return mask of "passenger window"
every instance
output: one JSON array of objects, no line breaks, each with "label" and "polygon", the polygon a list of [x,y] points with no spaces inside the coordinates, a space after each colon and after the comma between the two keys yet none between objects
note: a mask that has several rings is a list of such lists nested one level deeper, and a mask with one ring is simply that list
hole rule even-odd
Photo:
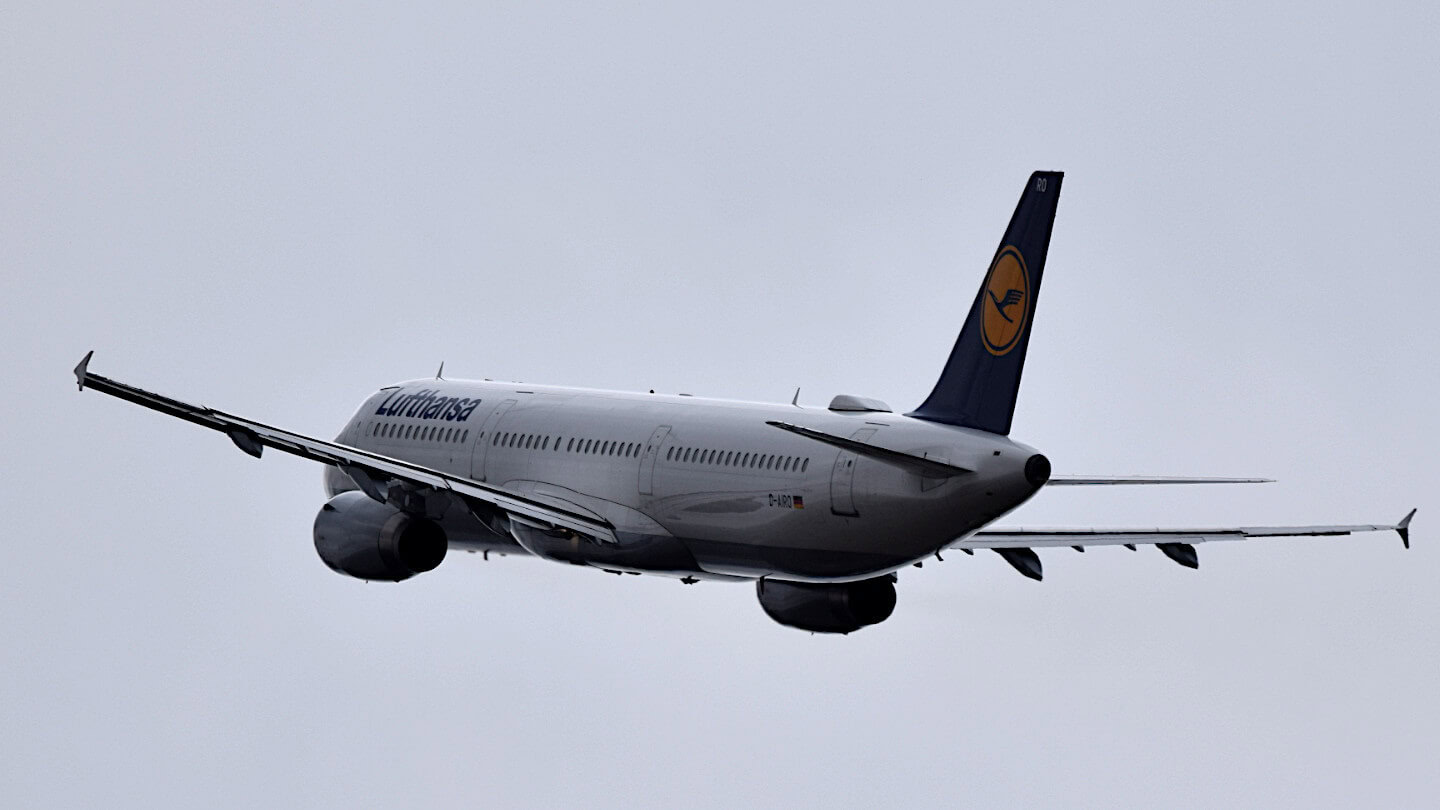
[{"label": "passenger window", "polygon": [[667,449],[666,461],[671,461],[673,456],[674,447],[672,447]]},{"label": "passenger window", "polygon": [[804,459],[801,468],[801,473],[808,471],[808,465],[809,461],[808,457]]},{"label": "passenger window", "polygon": [[573,437],[568,440],[566,449],[568,451],[566,452],[573,451],[574,447],[575,440]]},{"label": "passenger window", "polygon": [[461,439],[462,444],[468,440],[468,429],[463,432]]},{"label": "passenger window", "polygon": [[765,456],[765,470],[773,469],[774,457],[769,455]]}]

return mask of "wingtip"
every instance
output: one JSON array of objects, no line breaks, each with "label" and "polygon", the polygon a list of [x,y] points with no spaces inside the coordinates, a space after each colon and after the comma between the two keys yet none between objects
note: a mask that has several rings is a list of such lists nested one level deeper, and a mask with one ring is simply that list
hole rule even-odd
[{"label": "wingtip", "polygon": [[90,349],[75,368],[74,372],[79,390],[83,390],[85,385],[86,378],[88,371],[88,365],[95,351]]},{"label": "wingtip", "polygon": [[1409,525],[1418,508],[1412,508],[1408,514],[1396,525],[1395,530],[1402,540],[1402,543],[1405,549],[1410,549]]}]

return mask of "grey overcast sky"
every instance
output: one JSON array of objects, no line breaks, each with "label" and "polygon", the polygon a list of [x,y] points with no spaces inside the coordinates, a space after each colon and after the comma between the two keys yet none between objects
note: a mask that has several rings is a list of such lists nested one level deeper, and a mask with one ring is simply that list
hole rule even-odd
[{"label": "grey overcast sky", "polygon": [[[1440,785],[1440,498],[1436,498],[1437,147],[1440,15],[1434,3],[754,3],[191,4],[9,3],[0,19],[0,308],[4,542],[0,584],[0,803],[13,807],[924,806],[1435,806]],[[933,384],[1029,171],[1067,171],[1014,434],[1047,452],[1060,473],[1266,475],[1265,487],[1044,492],[1006,522],[1042,525],[1201,525],[1392,521],[1420,506],[1410,553],[1391,535],[1202,546],[1200,571],[1183,570],[1154,551],[1048,552],[1038,585],[986,553],[904,571],[894,618],[850,637],[810,636],[770,623],[746,586],[613,576],[534,561],[460,556],[402,586],[367,585],[332,574],[315,557],[309,527],[323,499],[317,466],[282,456],[253,461],[217,435],[72,386],[69,370],[92,347],[95,371],[313,434],[332,435],[370,390],[446,366],[448,375],[787,401],[797,385],[809,404],[843,391],[913,408]]]}]

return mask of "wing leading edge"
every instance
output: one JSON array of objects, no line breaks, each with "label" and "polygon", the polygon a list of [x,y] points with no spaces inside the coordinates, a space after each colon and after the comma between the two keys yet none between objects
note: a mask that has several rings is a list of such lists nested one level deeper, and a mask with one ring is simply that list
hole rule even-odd
[{"label": "wing leading edge", "polygon": [[258,458],[266,447],[341,468],[372,498],[411,511],[428,512],[435,496],[453,495],[483,522],[485,510],[497,510],[543,527],[565,530],[605,543],[617,542],[611,523],[561,509],[486,484],[413,463],[280,429],[221,411],[177,400],[89,372],[88,365],[94,351],[86,355],[74,371],[80,390],[89,388],[226,434],[239,449]]}]

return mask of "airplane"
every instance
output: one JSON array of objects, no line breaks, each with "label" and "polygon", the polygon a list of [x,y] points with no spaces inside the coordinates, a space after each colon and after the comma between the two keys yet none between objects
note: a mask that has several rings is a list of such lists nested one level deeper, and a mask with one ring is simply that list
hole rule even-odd
[{"label": "airplane", "polygon": [[1035,548],[1151,545],[1182,566],[1197,568],[1200,542],[1396,531],[1407,549],[1412,511],[1396,524],[1160,529],[1033,529],[993,525],[1042,489],[1055,486],[1251,483],[1267,479],[1136,476],[1057,476],[1045,455],[1008,437],[1063,178],[1061,171],[1031,175],[934,389],[916,409],[900,415],[877,399],[841,394],[823,408],[779,404],[445,378],[411,380],[386,386],[368,397],[331,442],[167,397],[89,372],[90,351],[73,371],[79,385],[224,433],[242,451],[259,459],[265,447],[323,463],[326,497],[312,528],[317,554],[331,570],[363,580],[398,582],[437,568],[451,549],[528,556],[620,574],[664,575],[690,585],[702,580],[753,581],[763,612],[782,625],[817,633],[849,633],[886,620],[895,609],[897,572],[951,550],[993,549],[1022,575],[1040,581],[1044,572]]}]

